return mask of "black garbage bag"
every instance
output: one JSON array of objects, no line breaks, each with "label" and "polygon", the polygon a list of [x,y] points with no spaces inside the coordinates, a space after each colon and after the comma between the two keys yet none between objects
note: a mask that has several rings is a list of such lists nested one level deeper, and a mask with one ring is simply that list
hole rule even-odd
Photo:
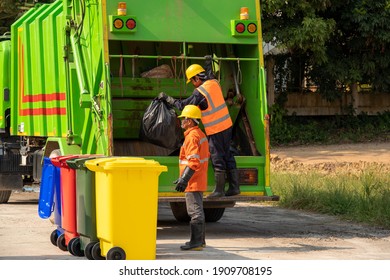
[{"label": "black garbage bag", "polygon": [[181,128],[180,121],[177,117],[176,111],[165,102],[155,98],[147,108],[142,119],[140,134],[140,138],[143,140],[166,148],[173,149],[179,148],[183,139],[183,132]]}]

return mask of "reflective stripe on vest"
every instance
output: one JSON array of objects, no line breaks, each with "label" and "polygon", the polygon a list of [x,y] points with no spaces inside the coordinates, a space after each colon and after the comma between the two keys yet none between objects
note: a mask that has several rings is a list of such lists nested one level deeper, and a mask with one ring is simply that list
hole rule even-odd
[{"label": "reflective stripe on vest", "polygon": [[[186,156],[186,160],[179,160],[179,164],[182,165],[187,165],[189,160],[192,158],[198,158],[200,161],[200,163],[208,162],[209,161],[209,157],[202,158],[201,159],[199,154],[193,154],[195,155],[190,155]],[[199,146],[200,146],[208,139],[205,137],[203,138],[201,138],[199,142]],[[183,143],[183,147],[185,147],[185,143]]]},{"label": "reflective stripe on vest", "polygon": [[[188,164],[188,160],[179,160],[179,164],[183,165],[187,165]],[[207,157],[203,159],[200,159],[200,163],[208,162],[209,160],[209,158]]]},{"label": "reflective stripe on vest", "polygon": [[[185,132],[185,139],[180,151],[179,159],[179,163],[180,175],[181,176],[186,166],[192,168],[196,171],[191,178],[188,183],[186,190],[186,192],[201,191],[207,191],[207,179],[209,156],[209,147],[206,135],[197,127],[195,128],[190,128],[189,133]],[[198,148],[192,147],[192,146],[194,143]],[[196,139],[196,144],[192,141]]]},{"label": "reflective stripe on vest", "polygon": [[227,129],[232,126],[232,122],[230,117],[229,112],[224,99],[221,88],[219,84],[216,80],[207,80],[200,86],[197,89],[206,99],[208,103],[208,108],[202,112],[202,122],[204,126],[207,135],[211,135],[222,131]]}]

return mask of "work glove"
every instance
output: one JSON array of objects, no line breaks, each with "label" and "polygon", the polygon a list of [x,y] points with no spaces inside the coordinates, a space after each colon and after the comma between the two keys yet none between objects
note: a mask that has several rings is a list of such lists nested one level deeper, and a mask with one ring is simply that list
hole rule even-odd
[{"label": "work glove", "polygon": [[177,185],[176,186],[175,190],[179,192],[184,192],[187,186],[189,181],[195,172],[195,171],[190,168],[187,166],[186,166],[180,178],[179,178],[172,183]]},{"label": "work glove", "polygon": [[164,101],[173,106],[175,101],[175,99],[169,96],[165,93],[164,92],[160,92],[158,96],[158,99],[162,101]]},{"label": "work glove", "polygon": [[206,55],[205,58],[205,63],[204,67],[206,74],[209,79],[216,79],[216,77],[213,72],[213,63],[216,63],[211,55]]}]

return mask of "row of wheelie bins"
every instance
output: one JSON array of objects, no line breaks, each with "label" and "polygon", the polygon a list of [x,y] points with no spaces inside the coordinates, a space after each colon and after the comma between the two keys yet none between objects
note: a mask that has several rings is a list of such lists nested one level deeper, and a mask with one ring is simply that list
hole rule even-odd
[{"label": "row of wheelie bins", "polygon": [[108,157],[97,155],[69,155],[50,158],[44,157],[38,207],[38,215],[44,219],[50,219],[56,228],[50,235],[51,243],[64,251],[69,251],[72,255],[93,260],[151,260],[156,258],[157,213],[158,205],[158,178],[161,173],[167,171],[167,166],[160,165],[157,161],[136,157]]}]

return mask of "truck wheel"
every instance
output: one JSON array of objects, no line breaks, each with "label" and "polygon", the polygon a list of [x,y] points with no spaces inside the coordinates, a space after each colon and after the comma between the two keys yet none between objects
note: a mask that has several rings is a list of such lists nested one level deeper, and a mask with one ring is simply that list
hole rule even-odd
[{"label": "truck wheel", "polygon": [[0,190],[0,204],[5,203],[7,203],[11,195],[12,191],[10,190]]},{"label": "truck wheel", "polygon": [[188,222],[190,221],[190,217],[188,215],[185,202],[170,202],[171,211],[178,222]]},{"label": "truck wheel", "polygon": [[206,208],[204,209],[205,217],[205,221],[208,222],[216,222],[221,219],[224,213],[225,209],[226,208]]}]

